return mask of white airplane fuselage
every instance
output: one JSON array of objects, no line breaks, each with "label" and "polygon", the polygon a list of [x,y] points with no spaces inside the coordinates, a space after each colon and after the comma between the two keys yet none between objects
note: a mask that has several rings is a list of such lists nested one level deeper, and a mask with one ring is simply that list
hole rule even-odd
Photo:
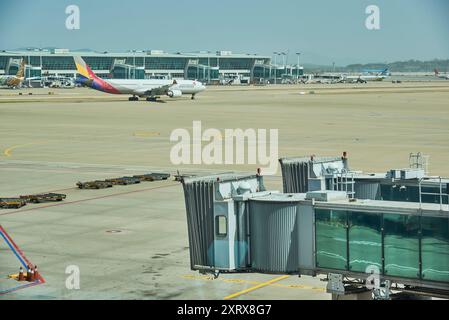
[{"label": "white airplane fuselage", "polygon": [[165,86],[170,86],[168,91],[172,91],[178,90],[182,92],[182,94],[195,94],[205,90],[205,86],[201,82],[197,81],[189,80],[176,80],[176,83],[173,83],[173,80],[167,80],[151,79],[145,80],[123,79],[113,79],[109,80],[103,80],[105,81],[118,90],[120,94],[129,94],[139,96],[143,95],[147,91]]},{"label": "white airplane fuselage", "polygon": [[345,80],[350,81],[356,81],[360,80],[365,81],[383,81],[386,77],[387,76],[369,75],[362,75],[358,76],[348,76],[344,77]]}]

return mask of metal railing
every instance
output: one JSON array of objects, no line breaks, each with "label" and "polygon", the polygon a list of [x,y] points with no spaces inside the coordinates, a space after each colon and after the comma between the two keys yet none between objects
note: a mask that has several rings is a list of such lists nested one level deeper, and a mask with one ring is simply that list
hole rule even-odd
[{"label": "metal railing", "polygon": [[409,167],[412,169],[424,169],[425,174],[427,175],[428,173],[429,156],[428,155],[424,155],[420,152],[416,153],[410,153],[409,158]]},{"label": "metal railing", "polygon": [[439,181],[439,192],[423,192],[422,189],[422,183],[423,179],[419,179],[419,184],[418,182],[419,190],[419,197],[420,209],[422,209],[422,196],[424,195],[435,196],[439,197],[440,210],[442,211],[444,210],[443,203],[444,198],[446,197],[448,201],[448,211],[449,209],[449,193],[447,190],[445,194],[443,191],[443,184],[441,176],[438,177]]},{"label": "metal railing", "polygon": [[339,173],[338,173],[334,176],[332,180],[333,188],[334,191],[344,191],[348,194],[349,198],[353,199],[355,196],[355,186],[354,175],[355,174],[351,173],[349,175],[347,171],[343,171]]}]

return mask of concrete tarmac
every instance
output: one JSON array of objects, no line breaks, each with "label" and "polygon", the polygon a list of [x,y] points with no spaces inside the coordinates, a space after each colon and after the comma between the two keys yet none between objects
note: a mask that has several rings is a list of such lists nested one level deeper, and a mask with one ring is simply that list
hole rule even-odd
[{"label": "concrete tarmac", "polygon": [[[126,96],[109,95],[84,88],[68,89],[44,89],[0,90],[0,197],[55,191],[67,194],[67,200],[58,203],[30,204],[18,210],[0,210],[0,223],[28,258],[37,265],[46,283],[0,295],[1,299],[225,299],[331,299],[325,292],[325,283],[318,278],[292,276],[280,279],[275,275],[247,274],[225,274],[214,280],[189,270],[188,240],[182,186],[172,180],[95,190],[80,190],[75,187],[76,182],[157,171],[203,174],[228,171],[255,172],[257,165],[173,165],[170,160],[170,151],[175,143],[169,141],[173,129],[182,128],[192,131],[192,121],[201,121],[203,129],[215,128],[221,131],[238,128],[279,129],[279,156],[320,155],[338,155],[347,150],[352,168],[370,171],[385,171],[391,168],[408,167],[408,153],[420,151],[431,156],[429,168],[431,174],[449,176],[447,161],[449,154],[449,82],[438,81],[396,84],[386,83],[249,87],[212,87],[192,100],[187,97],[176,99],[164,98],[165,103],[129,102]],[[0,292],[17,284],[14,280],[6,279],[7,275],[18,272],[19,262],[0,238]],[[66,268],[72,265],[78,266],[80,271],[80,290],[66,288]],[[267,188],[281,190],[282,184],[279,169],[277,175],[266,178]],[[274,278],[277,282],[265,284]]]}]

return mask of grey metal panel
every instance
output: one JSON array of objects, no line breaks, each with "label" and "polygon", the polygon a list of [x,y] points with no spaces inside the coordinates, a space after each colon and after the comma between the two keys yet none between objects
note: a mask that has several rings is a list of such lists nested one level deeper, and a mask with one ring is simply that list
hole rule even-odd
[{"label": "grey metal panel", "polygon": [[286,193],[304,193],[309,191],[308,184],[309,177],[316,178],[315,174],[313,174],[313,165],[320,165],[337,161],[343,163],[342,158],[338,157],[314,157],[313,160],[309,157],[300,157],[298,158],[283,158],[279,159],[281,167],[283,182],[283,191]]},{"label": "grey metal panel", "polygon": [[249,202],[250,219],[251,263],[253,270],[261,272],[272,273],[296,273],[298,270],[298,249],[297,214],[298,202],[265,201],[251,200]]},{"label": "grey metal panel", "polygon": [[183,184],[184,190],[188,229],[191,267],[192,271],[196,265],[203,266],[213,266],[214,263],[213,258],[214,229],[213,200],[213,181],[195,181]]},{"label": "grey metal panel", "polygon": [[308,190],[309,166],[309,160],[305,158],[301,159],[298,159],[298,161],[293,161],[285,159],[279,159],[280,162],[283,180],[283,189],[284,193],[303,193]]},{"label": "grey metal panel", "polygon": [[249,234],[249,227],[248,223],[249,219],[248,206],[246,201],[240,201],[236,203],[236,221],[237,225],[236,227],[237,231],[236,238],[237,243],[242,244],[237,247],[238,252],[237,257],[238,264],[235,266],[238,268],[245,268],[250,266],[250,254],[248,249],[250,245]]},{"label": "grey metal panel", "polygon": [[[260,191],[264,190],[262,177],[257,175],[248,175],[228,173],[223,174],[185,178],[183,182],[187,219],[191,268],[193,270],[203,269],[205,267],[215,267],[215,254],[214,203],[218,205],[223,201],[229,201],[231,197],[237,195],[240,182],[248,182],[252,192]],[[233,243],[228,244],[233,246]]]},{"label": "grey metal panel", "polygon": [[381,196],[380,183],[378,182],[373,182],[357,181],[356,179],[354,188],[355,192],[355,198],[360,199],[381,200]]},{"label": "grey metal panel", "polygon": [[300,274],[306,274],[313,275],[315,267],[315,244],[314,211],[313,207],[311,203],[301,203],[299,206],[299,211],[297,215],[298,221],[298,237],[299,257],[298,261]]}]

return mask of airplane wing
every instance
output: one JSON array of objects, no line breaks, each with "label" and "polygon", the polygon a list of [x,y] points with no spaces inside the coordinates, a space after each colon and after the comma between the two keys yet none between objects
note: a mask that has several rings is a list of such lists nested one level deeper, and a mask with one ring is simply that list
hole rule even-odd
[{"label": "airplane wing", "polygon": [[174,80],[173,83],[157,87],[152,88],[147,90],[143,89],[144,90],[137,90],[137,93],[141,96],[147,96],[152,97],[156,96],[165,95],[167,94],[169,90],[172,86],[177,84],[176,80]]},{"label": "airplane wing", "polygon": [[172,84],[168,85],[166,85],[150,89],[143,92],[143,95],[148,96],[156,96],[165,95],[168,91]]}]

